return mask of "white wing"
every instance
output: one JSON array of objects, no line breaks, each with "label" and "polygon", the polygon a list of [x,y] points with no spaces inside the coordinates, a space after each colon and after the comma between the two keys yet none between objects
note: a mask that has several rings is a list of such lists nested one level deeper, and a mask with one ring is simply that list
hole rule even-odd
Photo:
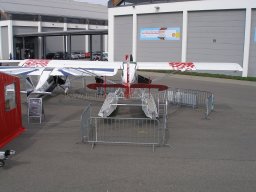
[{"label": "white wing", "polygon": [[[19,66],[1,66],[0,71],[3,72],[15,75],[41,75],[42,71],[46,70],[49,71],[53,71],[49,74],[52,76],[96,76],[94,75],[101,76],[113,76],[116,74],[122,63],[123,62],[111,62],[89,61],[84,61],[78,60],[80,61],[68,60],[46,60],[31,59],[27,60],[19,61]],[[0,61],[0,62],[5,63],[5,61]],[[7,60],[10,62],[11,60]]]},{"label": "white wing", "polygon": [[152,62],[138,62],[137,65],[137,69],[146,70],[177,70],[182,71],[193,70],[212,71],[210,70],[219,71],[242,71],[242,67],[239,64],[235,63],[216,63],[196,62]]},{"label": "white wing", "polygon": [[[80,60],[76,61],[72,60],[46,60],[31,59],[27,60],[19,61],[10,60],[6,60],[9,62],[19,62],[19,66],[1,66],[0,71],[15,75],[41,75],[42,71],[47,70],[52,71],[50,75],[55,76],[96,76],[114,76],[117,72],[122,66],[123,62],[116,62],[94,61],[84,61]],[[137,69],[148,70],[177,70],[181,71],[194,70],[201,70],[205,71],[209,70],[228,71],[242,71],[242,67],[236,63],[222,63],[184,62],[137,62]],[[4,63],[5,61],[0,61],[0,62]]]},{"label": "white wing", "polygon": [[29,68],[25,67],[13,66],[0,66],[0,72],[2,72],[13,75],[29,75],[31,73],[35,72],[39,70],[38,68]]}]

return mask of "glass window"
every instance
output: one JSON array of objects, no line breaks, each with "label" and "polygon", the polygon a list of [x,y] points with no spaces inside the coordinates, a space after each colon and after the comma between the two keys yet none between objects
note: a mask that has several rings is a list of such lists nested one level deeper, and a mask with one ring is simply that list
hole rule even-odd
[{"label": "glass window", "polygon": [[68,18],[66,19],[67,23],[71,23],[82,24],[86,24],[86,19],[76,18]]},{"label": "glass window", "polygon": [[51,16],[41,16],[41,20],[45,22],[52,22],[63,23],[64,22],[64,18],[63,17]]},{"label": "glass window", "polygon": [[36,15],[22,14],[12,14],[12,20],[16,20],[29,21],[38,21],[38,16]]},{"label": "glass window", "polygon": [[96,25],[107,25],[107,21],[101,20],[90,19],[89,22],[89,24]]},{"label": "glass window", "polygon": [[5,110],[8,111],[12,110],[12,109],[16,108],[16,99],[15,84],[13,83],[14,84],[10,84],[6,86],[5,87]]}]

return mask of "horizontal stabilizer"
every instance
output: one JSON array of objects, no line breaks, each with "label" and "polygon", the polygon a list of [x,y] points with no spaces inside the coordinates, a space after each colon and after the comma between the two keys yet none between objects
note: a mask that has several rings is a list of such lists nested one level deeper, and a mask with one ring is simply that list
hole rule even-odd
[{"label": "horizontal stabilizer", "polygon": [[135,84],[131,84],[130,88],[139,88],[144,89],[142,88],[151,89],[158,89],[159,91],[163,91],[168,89],[168,86],[164,85],[156,84],[148,84],[142,83],[139,83]]},{"label": "horizontal stabilizer", "polygon": [[89,84],[86,86],[90,89],[92,89],[96,90],[98,88],[126,88],[126,86],[122,84],[110,84],[96,83],[91,83],[93,84]]},{"label": "horizontal stabilizer", "polygon": [[[168,86],[156,84],[136,83],[138,84],[132,84],[131,83],[130,88],[146,89],[144,88],[149,89],[158,89],[159,91],[163,91],[168,89]],[[95,83],[91,83],[93,84],[89,84],[86,86],[90,89],[92,89],[96,90],[98,88],[127,88],[127,86],[122,84],[109,84]]]}]

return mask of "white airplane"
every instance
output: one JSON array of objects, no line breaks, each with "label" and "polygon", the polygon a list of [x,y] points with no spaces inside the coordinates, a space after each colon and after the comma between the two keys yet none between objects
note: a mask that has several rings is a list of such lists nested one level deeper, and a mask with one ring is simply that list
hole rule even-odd
[{"label": "white airplane", "polygon": [[105,76],[114,76],[120,68],[122,71],[121,80],[119,84],[97,83],[89,84],[88,87],[92,89],[112,88],[116,88],[116,91],[108,94],[98,115],[102,117],[107,117],[115,110],[118,104],[118,99],[121,97],[130,98],[133,89],[141,90],[139,96],[142,101],[142,108],[146,116],[150,118],[158,118],[158,112],[153,96],[144,90],[147,89],[158,89],[160,92],[169,88],[164,85],[152,84],[151,80],[138,75],[136,70],[165,70],[170,71],[174,70],[185,71],[189,70],[190,71],[198,70],[207,71],[211,70],[228,71],[243,71],[240,65],[236,63],[216,63],[184,62],[129,62],[128,55],[125,62],[111,62],[99,61],[55,60],[30,59],[26,60],[0,60],[0,63],[19,63],[18,66],[0,66],[0,72],[2,72],[14,75],[32,76],[36,75],[40,77],[38,82],[33,90],[28,90],[29,94],[33,93],[40,94],[50,94],[56,86],[65,84],[68,76],[96,76],[100,77]]}]

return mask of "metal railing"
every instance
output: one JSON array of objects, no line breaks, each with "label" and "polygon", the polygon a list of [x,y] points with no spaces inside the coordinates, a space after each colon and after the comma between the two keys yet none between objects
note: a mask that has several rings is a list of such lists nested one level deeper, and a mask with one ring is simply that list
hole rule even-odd
[{"label": "metal railing", "polygon": [[167,99],[170,104],[181,106],[185,106],[195,108],[203,108],[205,111],[205,118],[207,118],[214,109],[214,96],[211,92],[205,91],[195,90],[187,89],[173,88],[169,88],[167,92]]},{"label": "metal railing", "polygon": [[169,104],[181,106],[186,106],[194,108],[203,108],[205,111],[205,118],[207,118],[214,109],[214,97],[212,93],[205,91],[194,90],[186,89],[177,89],[170,88],[166,91],[158,92],[150,92],[157,102],[159,115],[159,119],[139,118],[117,118],[107,117],[109,118],[93,117],[91,115],[91,105],[86,106],[84,111],[81,116],[81,136],[83,142],[92,144],[92,148],[96,143],[111,144],[126,144],[147,145],[151,145],[154,151],[156,146],[160,146],[165,145],[167,141],[167,137],[166,132],[168,130],[167,126],[168,112],[168,106]]},{"label": "metal railing", "polygon": [[205,104],[206,106],[205,118],[207,119],[210,114],[214,109],[214,95],[212,94],[210,95],[206,98]]},{"label": "metal railing", "polygon": [[147,145],[151,145],[154,152],[156,146],[161,146],[166,144],[166,135],[165,135],[167,128],[166,124],[167,122],[165,118],[156,119],[142,118],[111,118],[91,117],[91,107],[89,104],[85,109],[81,116],[81,134],[82,142],[92,144],[92,148],[96,143],[109,144],[124,144]]},{"label": "metal railing", "polygon": [[[156,102],[158,106],[158,110],[160,117],[167,119],[168,109],[168,105],[173,105],[191,107],[194,109],[196,108],[200,108],[204,110],[205,112],[205,118],[207,118],[211,113],[214,109],[214,96],[211,92],[205,91],[188,89],[174,88],[170,88],[166,91],[164,91],[158,92],[157,90],[153,89],[144,89],[145,93],[149,93],[154,97]],[[99,95],[98,96],[96,92],[86,92],[88,93],[80,94],[71,94],[68,96],[73,97],[79,99],[93,100],[97,100],[104,101],[105,97],[105,95]],[[132,89],[130,97],[130,99],[139,99],[141,96],[136,89]],[[117,89],[112,89],[114,90],[109,90],[109,92],[111,92]]]},{"label": "metal railing", "polygon": [[81,127],[80,127],[81,129],[82,141],[85,141],[89,139],[90,125],[91,110],[91,106],[89,103],[85,108],[81,116]]}]

